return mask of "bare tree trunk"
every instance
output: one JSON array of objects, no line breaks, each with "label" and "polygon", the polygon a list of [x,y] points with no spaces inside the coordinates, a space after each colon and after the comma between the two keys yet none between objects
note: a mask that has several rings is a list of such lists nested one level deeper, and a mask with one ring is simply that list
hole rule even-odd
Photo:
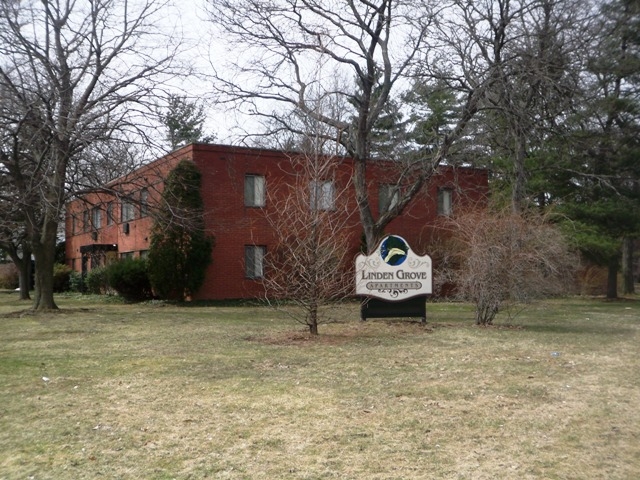
[{"label": "bare tree trunk", "polygon": [[29,294],[31,283],[32,266],[31,257],[31,250],[23,254],[24,256],[21,262],[19,270],[19,280],[20,296],[20,300],[31,300],[30,293]]},{"label": "bare tree trunk", "polygon": [[45,226],[45,233],[40,241],[34,242],[33,251],[36,266],[35,271],[35,295],[33,307],[34,310],[53,310],[58,309],[53,296],[53,282],[54,284],[53,272],[55,260],[55,249],[57,222],[53,222],[54,225]]},{"label": "bare tree trunk", "polygon": [[22,259],[20,259],[19,263],[14,262],[18,266],[19,276],[20,300],[30,300],[31,298],[29,292],[31,284],[32,265],[31,258],[31,249],[23,245],[23,250]]},{"label": "bare tree trunk", "polygon": [[526,194],[525,190],[527,181],[526,174],[526,168],[525,164],[526,152],[525,141],[519,133],[515,133],[516,137],[515,141],[514,164],[514,176],[512,190],[512,210],[515,215],[523,212],[525,207],[525,200]]},{"label": "bare tree trunk", "polygon": [[318,335],[318,305],[316,301],[312,299],[312,303],[310,306],[308,322],[309,332],[313,335]]},{"label": "bare tree trunk", "polygon": [[22,258],[18,253],[17,249],[12,244],[12,248],[8,249],[8,253],[18,271],[19,277],[20,300],[30,300],[29,292],[31,281],[31,250],[29,247],[27,242],[23,242],[22,249]]},{"label": "bare tree trunk", "polygon": [[618,287],[618,283],[619,257],[615,255],[610,261],[608,267],[607,290],[606,298],[610,299],[614,299],[618,298],[617,287]]},{"label": "bare tree trunk", "polygon": [[623,242],[622,264],[623,288],[623,294],[631,294],[635,293],[633,272],[634,262],[634,239],[631,237],[624,237]]}]

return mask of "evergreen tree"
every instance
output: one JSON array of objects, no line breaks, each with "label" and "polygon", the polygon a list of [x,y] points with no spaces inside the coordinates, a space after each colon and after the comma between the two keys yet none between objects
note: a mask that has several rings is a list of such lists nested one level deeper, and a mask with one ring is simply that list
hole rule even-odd
[{"label": "evergreen tree", "polygon": [[204,131],[204,123],[206,119],[206,113],[204,107],[196,102],[189,100],[186,96],[170,95],[168,101],[168,105],[165,112],[161,116],[166,129],[166,139],[169,145],[171,151],[191,143],[199,142],[206,143],[213,141],[216,136],[210,135],[206,135]]},{"label": "evergreen tree", "polygon": [[624,237],[637,237],[640,233],[640,106],[638,91],[640,83],[640,1],[614,0],[602,6],[595,38],[586,73],[587,83],[582,104],[574,119],[575,126],[570,141],[565,143],[563,167],[564,173],[555,177],[555,192],[563,213],[569,218],[568,229],[576,245],[588,259],[609,269],[607,296],[614,299],[617,295],[617,275],[622,255],[622,245]]},{"label": "evergreen tree", "polygon": [[165,184],[160,208],[152,229],[149,257],[149,276],[155,293],[162,298],[181,301],[197,292],[204,280],[206,268],[211,262],[211,253],[213,246],[213,238],[206,234],[204,226],[203,205],[200,193],[201,175],[195,164],[187,160],[183,160],[169,174]]}]

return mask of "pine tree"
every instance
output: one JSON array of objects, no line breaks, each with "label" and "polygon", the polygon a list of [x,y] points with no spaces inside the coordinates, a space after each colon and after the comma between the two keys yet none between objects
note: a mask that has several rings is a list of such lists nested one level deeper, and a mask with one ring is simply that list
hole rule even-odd
[{"label": "pine tree", "polygon": [[640,24],[640,5],[637,1],[613,0],[602,6],[595,42],[591,52],[585,77],[588,81],[583,104],[574,121],[576,126],[567,147],[568,164],[565,171],[563,186],[558,196],[562,198],[561,210],[570,220],[568,228],[576,245],[590,261],[609,268],[607,296],[614,299],[617,295],[617,276],[621,260],[623,239],[640,235],[640,140],[640,104],[637,93],[640,80],[640,36],[637,29]]},{"label": "pine tree", "polygon": [[199,142],[206,143],[213,141],[215,137],[212,135],[206,135],[204,131],[204,123],[206,119],[206,113],[203,106],[194,101],[189,100],[186,96],[170,95],[166,111],[162,115],[162,119],[166,129],[166,139],[169,145],[171,151],[191,143]]}]

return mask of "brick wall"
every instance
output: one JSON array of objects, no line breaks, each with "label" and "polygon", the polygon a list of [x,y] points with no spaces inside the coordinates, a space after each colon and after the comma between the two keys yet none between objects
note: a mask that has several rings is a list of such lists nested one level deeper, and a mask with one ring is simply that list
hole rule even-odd
[{"label": "brick wall", "polygon": [[[183,148],[113,183],[111,187],[134,198],[142,188],[149,189],[150,205],[158,200],[162,187],[161,180],[180,159],[192,159],[203,174],[201,192],[204,204],[206,230],[214,236],[216,241],[204,284],[196,296],[197,299],[253,298],[263,291],[259,281],[246,278],[244,263],[245,246],[264,245],[268,250],[274,247],[274,235],[265,217],[265,211],[271,214],[273,206],[268,201],[264,208],[246,207],[244,200],[244,178],[249,174],[265,176],[267,191],[274,193],[281,184],[293,182],[291,159],[285,153],[278,151],[215,145],[194,144]],[[437,196],[439,188],[451,189],[455,209],[485,201],[488,190],[487,174],[485,170],[443,167],[440,171],[415,199],[402,216],[391,222],[386,231],[403,236],[418,254],[428,253],[429,244],[438,233]],[[117,245],[118,254],[133,252],[135,256],[149,248],[149,234],[152,218],[136,218],[128,223],[128,233],[124,233],[125,226],[120,217],[119,204],[114,225],[106,225],[106,213],[100,229],[90,228],[86,231],[78,228],[85,212],[98,204],[106,212],[106,205],[114,200],[113,195],[96,193],[70,203],[67,209],[67,263],[78,272],[82,270],[82,251],[93,245]],[[379,184],[395,182],[395,171],[391,162],[378,162],[369,166],[369,193],[374,213],[377,217]],[[355,258],[361,242],[362,230],[359,226],[355,196],[351,187],[346,197],[355,220],[350,232],[352,253]],[[336,173],[337,191],[351,179],[352,165],[349,159],[342,159]],[[76,219],[76,232],[72,233],[73,215]],[[90,261],[85,259],[85,268],[90,269]]]}]

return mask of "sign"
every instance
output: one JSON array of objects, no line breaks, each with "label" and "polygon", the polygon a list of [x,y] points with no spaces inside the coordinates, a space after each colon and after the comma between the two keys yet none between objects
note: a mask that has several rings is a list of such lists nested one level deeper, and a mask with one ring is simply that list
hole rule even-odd
[{"label": "sign", "polygon": [[382,240],[376,250],[369,256],[361,254],[356,257],[356,295],[363,295],[376,297],[388,301],[399,301],[418,296],[423,296],[432,293],[432,261],[428,255],[420,256],[413,252],[406,241],[401,236],[389,235]]}]

